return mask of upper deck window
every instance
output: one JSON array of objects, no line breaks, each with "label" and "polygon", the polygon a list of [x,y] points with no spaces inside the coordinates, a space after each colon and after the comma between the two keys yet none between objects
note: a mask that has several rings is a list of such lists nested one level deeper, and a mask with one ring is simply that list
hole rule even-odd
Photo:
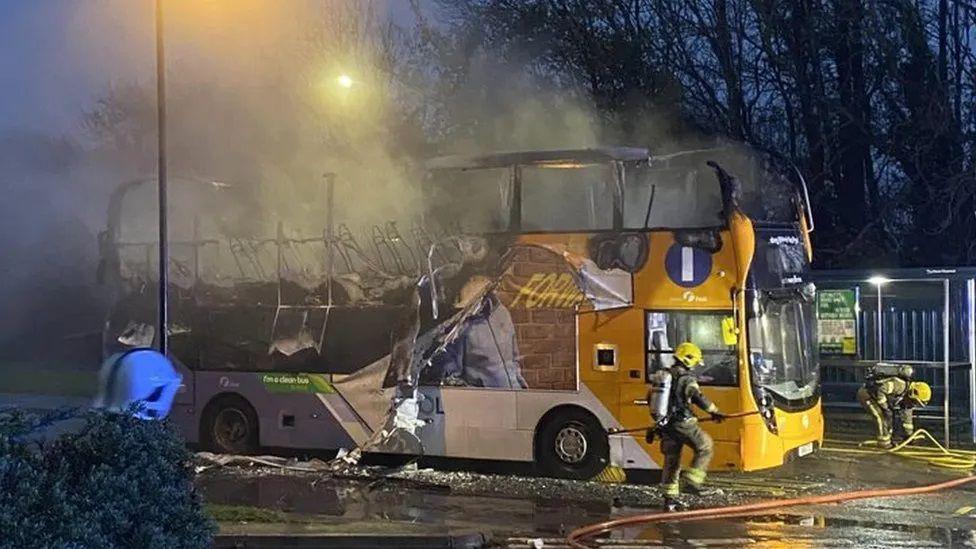
[{"label": "upper deck window", "polygon": [[495,233],[506,231],[509,224],[511,208],[511,170],[508,168],[457,170],[433,172],[426,194],[425,216],[431,221],[452,232],[458,231],[469,234]]},{"label": "upper deck window", "polygon": [[741,183],[742,194],[739,206],[755,223],[763,225],[793,225],[798,218],[794,200],[797,195],[796,176],[792,168],[765,155],[737,147],[725,148],[667,155],[652,159],[651,165],[627,170],[625,194],[624,219],[626,229],[667,228],[680,229],[722,226],[725,222],[721,215],[722,207],[721,189],[713,168],[706,163],[710,161],[717,163]]},{"label": "upper deck window", "polygon": [[523,232],[548,231],[586,231],[607,230],[613,228],[613,175],[609,166],[598,165],[571,169],[562,169],[526,167],[522,169],[522,209],[521,224]]},{"label": "upper deck window", "polygon": [[624,207],[624,226],[631,229],[658,228],[684,229],[721,226],[725,224],[721,214],[722,206],[720,189],[714,172],[704,164],[701,168],[640,168],[627,171]]}]

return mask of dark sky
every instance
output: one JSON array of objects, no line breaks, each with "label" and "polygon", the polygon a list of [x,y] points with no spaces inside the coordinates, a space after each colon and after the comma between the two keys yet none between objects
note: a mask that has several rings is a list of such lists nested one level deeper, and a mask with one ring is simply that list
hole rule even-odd
[{"label": "dark sky", "polygon": [[[79,115],[110,83],[146,82],[152,78],[154,65],[153,22],[153,0],[0,0],[0,133],[13,129],[26,129],[58,134],[77,130]],[[380,7],[395,20],[409,21],[409,3],[404,0],[383,0]],[[196,0],[202,2],[225,2],[234,0]]]}]

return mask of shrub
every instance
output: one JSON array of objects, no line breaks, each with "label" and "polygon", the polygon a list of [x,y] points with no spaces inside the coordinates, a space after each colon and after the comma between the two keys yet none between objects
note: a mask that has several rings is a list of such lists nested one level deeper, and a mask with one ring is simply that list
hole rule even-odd
[{"label": "shrub", "polygon": [[109,548],[113,547],[192,548],[209,547],[216,527],[204,510],[200,496],[192,484],[191,455],[174,429],[166,422],[139,420],[124,414],[88,412],[76,416],[83,422],[80,430],[63,435],[51,442],[38,442],[38,436],[49,424],[69,417],[65,412],[37,416],[18,412],[0,412],[0,547],[36,547]]}]

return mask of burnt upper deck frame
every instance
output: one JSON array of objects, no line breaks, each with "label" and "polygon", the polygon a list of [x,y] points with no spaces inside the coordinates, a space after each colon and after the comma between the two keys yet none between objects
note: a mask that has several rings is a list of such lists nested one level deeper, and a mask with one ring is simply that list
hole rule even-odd
[{"label": "burnt upper deck frame", "polygon": [[627,165],[650,164],[652,158],[648,149],[627,147],[600,147],[596,148],[522,151],[472,155],[454,155],[437,157],[426,161],[426,167],[429,172],[463,171],[505,168],[509,169],[511,200],[507,232],[522,232],[522,167],[550,169],[578,169],[597,166],[606,166],[611,169],[613,180],[613,231],[623,230],[623,191]]}]

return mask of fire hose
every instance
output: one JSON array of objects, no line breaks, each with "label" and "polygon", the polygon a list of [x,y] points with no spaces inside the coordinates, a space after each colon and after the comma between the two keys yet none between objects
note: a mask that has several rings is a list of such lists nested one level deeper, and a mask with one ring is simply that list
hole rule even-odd
[{"label": "fire hose", "polygon": [[[639,432],[647,432],[645,440],[652,444],[653,438],[657,436],[663,426],[659,424],[645,426],[625,429],[621,428],[611,428],[607,430],[607,434],[611,436]],[[626,481],[626,475],[624,471],[620,466],[608,465],[605,469],[596,475],[592,480],[607,483],[620,483]],[[701,422],[713,422],[744,417],[760,413],[757,411],[730,414],[723,414],[719,417],[697,418]]]},{"label": "fire hose", "polygon": [[[661,426],[657,424],[639,427],[624,429],[611,428],[607,430],[608,435],[613,435],[638,432],[650,430],[659,430]],[[727,419],[733,419],[745,417],[758,414],[758,411],[751,411],[749,412],[745,412],[730,414],[723,414],[718,418],[711,417],[705,418],[698,418],[699,422],[723,421]]]},{"label": "fire hose", "polygon": [[[917,461],[921,461],[933,466],[947,469],[960,470],[971,470],[976,467],[976,451],[954,450],[947,449],[941,444],[927,431],[923,429],[918,429],[905,440],[894,447],[886,450],[877,449],[847,448],[823,448],[827,452],[854,454],[871,454],[886,453]],[[926,440],[932,443],[934,447],[911,446],[914,441]],[[877,442],[873,440],[863,442],[858,446],[866,446]]]},{"label": "fire hose", "polygon": [[616,528],[644,524],[733,517],[794,506],[839,503],[856,500],[881,497],[899,497],[925,494],[956,487],[976,481],[976,476],[969,476],[918,487],[862,490],[817,496],[765,501],[735,506],[717,507],[675,512],[660,512],[637,515],[603,522],[579,528],[570,533],[566,539],[571,547],[586,549],[583,540]]},{"label": "fire hose", "polygon": [[[644,524],[738,517],[789,507],[838,503],[863,499],[883,497],[900,497],[925,494],[976,482],[976,476],[968,476],[923,486],[904,488],[871,489],[816,496],[764,501],[748,504],[708,508],[674,512],[659,512],[636,515],[585,526],[572,531],[566,539],[571,547],[587,549],[583,541],[616,528]],[[919,429],[904,441],[886,452],[902,457],[925,462],[934,466],[957,470],[972,470],[976,465],[976,452],[947,449],[936,441],[927,431]],[[857,454],[879,454],[878,450],[824,448],[828,451]],[[911,443],[921,439],[928,439],[935,447],[910,447]],[[640,429],[633,429],[628,432],[634,432]]]}]

